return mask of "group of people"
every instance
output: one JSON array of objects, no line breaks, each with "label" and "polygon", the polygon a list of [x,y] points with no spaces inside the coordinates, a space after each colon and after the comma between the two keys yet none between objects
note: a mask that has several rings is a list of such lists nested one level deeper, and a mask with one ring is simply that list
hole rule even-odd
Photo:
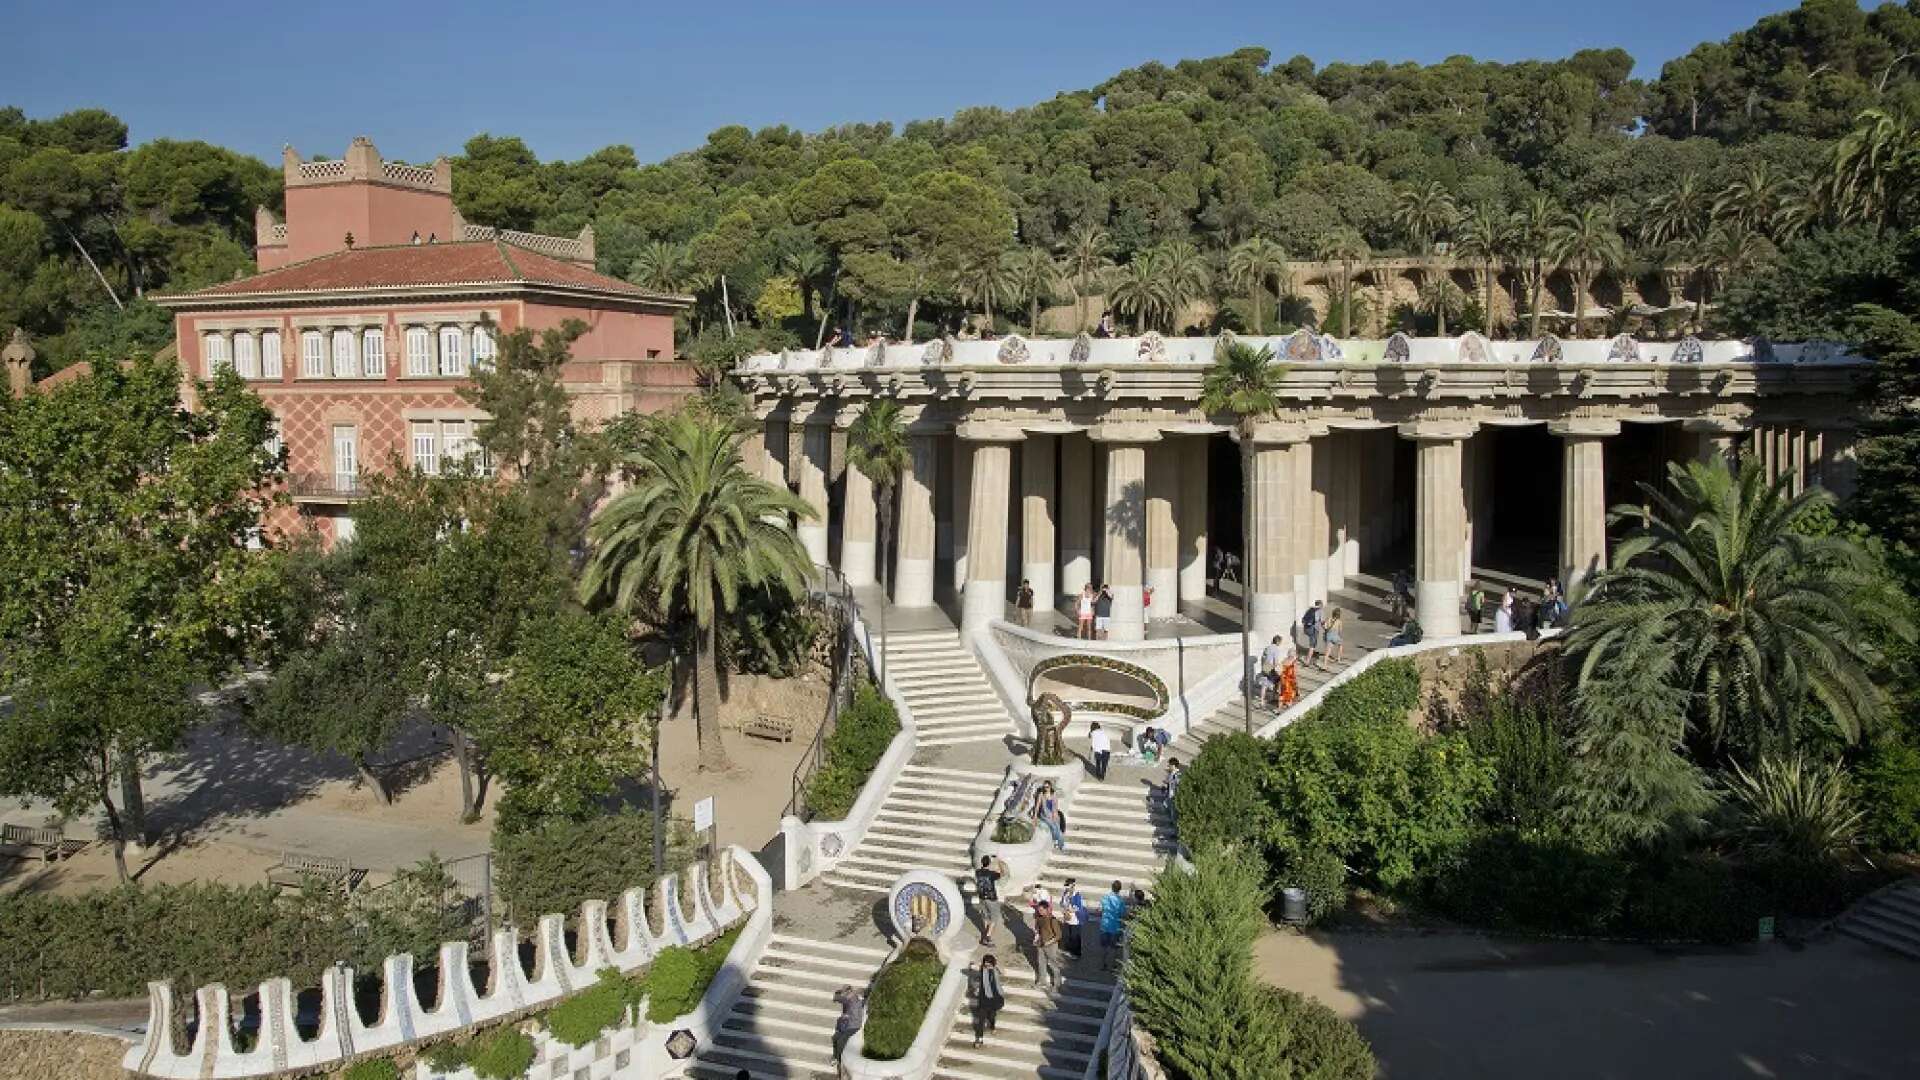
[{"label": "group of people", "polygon": [[1092,583],[1084,584],[1076,600],[1076,637],[1085,640],[1102,640],[1107,639],[1113,604],[1113,595],[1109,585],[1103,582],[1096,588]]},{"label": "group of people", "polygon": [[1344,640],[1345,612],[1339,607],[1328,609],[1324,601],[1316,601],[1302,615],[1294,628],[1297,634],[1275,635],[1261,653],[1258,681],[1260,699],[1277,713],[1299,701],[1299,669],[1302,664],[1322,670],[1345,661],[1346,645]]},{"label": "group of people", "polygon": [[[1066,956],[1078,961],[1084,954],[1084,926],[1098,916],[1103,971],[1111,969],[1120,945],[1129,913],[1145,903],[1144,891],[1136,889],[1130,902],[1120,881],[1112,881],[1110,892],[1101,898],[1097,911],[1089,905],[1073,878],[1067,878],[1057,896],[1037,881],[1030,888],[1026,906],[1032,922],[1033,964],[1036,988],[1059,990],[1066,977]],[[995,1032],[998,1013],[1004,1005],[1006,995],[998,962],[993,953],[984,954],[971,975],[969,995],[973,1003],[975,1046]],[[993,931],[1000,918],[1014,910],[1013,902],[1003,902],[999,888],[1006,869],[991,856],[984,856],[974,873],[975,895],[982,923],[981,948],[994,948]]]},{"label": "group of people", "polygon": [[[1495,633],[1523,632],[1531,637],[1540,630],[1566,625],[1571,610],[1557,580],[1548,579],[1539,602],[1517,595],[1510,589],[1503,590],[1497,606],[1493,611],[1493,629]],[[1478,633],[1485,617],[1487,602],[1487,592],[1477,584],[1470,590],[1466,604],[1468,633]]]}]

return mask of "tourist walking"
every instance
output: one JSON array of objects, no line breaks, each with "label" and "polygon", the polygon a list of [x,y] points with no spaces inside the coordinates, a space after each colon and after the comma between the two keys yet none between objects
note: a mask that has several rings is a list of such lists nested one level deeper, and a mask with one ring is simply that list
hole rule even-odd
[{"label": "tourist walking", "polygon": [[1168,762],[1164,782],[1164,799],[1169,813],[1173,813],[1173,801],[1183,774],[1183,767],[1179,758],[1171,757]]},{"label": "tourist walking", "polygon": [[1077,961],[1083,954],[1082,926],[1088,914],[1085,900],[1077,886],[1077,878],[1068,878],[1064,883],[1056,910],[1063,924],[1063,941],[1066,952]]},{"label": "tourist walking", "polygon": [[1503,592],[1500,604],[1495,613],[1495,633],[1510,633],[1514,628],[1514,596],[1510,589]]},{"label": "tourist walking", "polygon": [[980,941],[981,947],[991,947],[999,899],[998,884],[1003,874],[994,865],[993,856],[982,856],[979,867],[974,871],[975,889],[975,899],[980,911],[982,930]]},{"label": "tourist walking", "polygon": [[1102,970],[1111,970],[1123,933],[1128,906],[1122,891],[1122,883],[1115,879],[1111,885],[1111,891],[1101,900],[1101,922]]},{"label": "tourist walking", "polygon": [[1061,930],[1050,905],[1043,903],[1035,913],[1035,988],[1059,990],[1063,983],[1065,975],[1064,963],[1060,949]]},{"label": "tourist walking", "polygon": [[863,1026],[866,1013],[866,994],[854,986],[846,985],[834,993],[833,999],[840,1007],[840,1013],[835,1023],[832,1044],[832,1056],[836,1065],[841,1061],[845,1048],[852,1035]]},{"label": "tourist walking", "polygon": [[1344,611],[1337,607],[1332,609],[1328,617],[1324,633],[1326,647],[1322,658],[1335,664],[1345,661],[1345,648],[1343,636]]},{"label": "tourist walking", "polygon": [[1324,601],[1316,600],[1303,615],[1301,622],[1307,646],[1306,664],[1317,666],[1317,658],[1320,650],[1324,613],[1323,609]]},{"label": "tourist walking", "polygon": [[1408,618],[1414,606],[1414,598],[1411,574],[1403,568],[1395,571],[1392,584],[1394,609],[1393,614],[1395,620]]},{"label": "tourist walking", "polygon": [[1055,851],[1064,853],[1067,849],[1064,826],[1065,820],[1052,785],[1048,783],[1042,785],[1036,809],[1036,815],[1044,824],[1051,836]]},{"label": "tourist walking", "polygon": [[1268,705],[1277,708],[1280,672],[1285,653],[1281,636],[1275,635],[1262,651],[1260,659],[1259,694],[1263,705]]},{"label": "tourist walking", "polygon": [[1280,670],[1278,700],[1277,709],[1283,710],[1293,705],[1298,699],[1298,653],[1290,647],[1287,651]]},{"label": "tourist walking", "polygon": [[1484,615],[1486,599],[1484,589],[1476,583],[1468,595],[1467,606],[1468,623],[1467,628],[1467,633],[1477,633]]},{"label": "tourist walking", "polygon": [[981,1047],[984,1036],[996,1032],[997,1013],[1005,1006],[1005,995],[996,958],[991,954],[986,954],[980,961],[975,971],[972,988],[972,995],[974,1010],[974,1047]]},{"label": "tourist walking", "polygon": [[1109,733],[1096,721],[1091,724],[1089,735],[1093,762],[1093,772],[1097,780],[1104,782],[1111,756],[1111,741]]},{"label": "tourist walking", "polygon": [[1016,594],[1015,604],[1020,622],[1022,626],[1031,627],[1034,607],[1034,591],[1029,580],[1022,578]]},{"label": "tourist walking", "polygon": [[1095,629],[1097,638],[1103,640],[1107,639],[1114,600],[1110,587],[1104,581],[1099,587],[1095,600]]},{"label": "tourist walking", "polygon": [[1094,637],[1096,602],[1093,586],[1089,583],[1084,584],[1076,600],[1076,636],[1081,639],[1090,640]]}]

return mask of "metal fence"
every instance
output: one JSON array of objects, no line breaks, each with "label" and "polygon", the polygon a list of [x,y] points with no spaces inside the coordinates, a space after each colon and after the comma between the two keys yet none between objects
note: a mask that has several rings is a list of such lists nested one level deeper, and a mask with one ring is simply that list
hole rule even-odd
[{"label": "metal fence", "polygon": [[855,631],[855,616],[859,610],[850,585],[833,568],[820,566],[818,584],[809,590],[810,599],[820,602],[835,621],[829,693],[825,717],[792,773],[790,799],[784,813],[805,819],[811,816],[805,794],[810,781],[826,761],[825,742],[835,729],[842,709],[851,702],[854,684],[859,676],[860,649]]}]

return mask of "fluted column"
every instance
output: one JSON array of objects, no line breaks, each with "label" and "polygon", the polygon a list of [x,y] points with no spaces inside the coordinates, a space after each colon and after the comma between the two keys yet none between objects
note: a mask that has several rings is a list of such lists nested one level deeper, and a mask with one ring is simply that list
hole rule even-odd
[{"label": "fluted column", "polygon": [[1329,511],[1330,466],[1332,455],[1329,435],[1309,443],[1311,458],[1309,462],[1310,481],[1305,501],[1307,605],[1327,599],[1330,581],[1331,519]]},{"label": "fluted column", "polygon": [[1176,520],[1175,498],[1180,477],[1180,448],[1177,442],[1164,440],[1148,448],[1146,459],[1146,584],[1153,591],[1153,600],[1145,615],[1151,619],[1171,618],[1178,611],[1179,558],[1179,538]]},{"label": "fluted column", "polygon": [[1305,444],[1307,433],[1303,425],[1265,425],[1255,432],[1250,490],[1252,518],[1251,536],[1247,537],[1248,563],[1244,587],[1251,589],[1251,629],[1257,645],[1286,632],[1298,616],[1299,593],[1294,583],[1304,580],[1304,573],[1296,573],[1296,511],[1300,490],[1298,461],[1294,449]]},{"label": "fluted column", "polygon": [[1092,552],[1093,484],[1093,443],[1085,435],[1076,433],[1059,437],[1058,451],[1060,459],[1059,517],[1060,573],[1059,583],[1061,595],[1071,601],[1093,580]]},{"label": "fluted column", "polygon": [[1114,596],[1108,634],[1111,640],[1139,640],[1145,637],[1145,614],[1143,598],[1146,509],[1146,440],[1125,442],[1099,438],[1106,446],[1106,478],[1104,508],[1105,536],[1103,578]]},{"label": "fluted column", "polygon": [[971,535],[970,510],[973,486],[972,477],[975,461],[968,444],[956,436],[953,446],[951,505],[953,557],[952,561],[953,579],[952,585],[956,593],[964,593],[968,579],[968,563]]},{"label": "fluted column", "polygon": [[[1289,445],[1289,457],[1294,470],[1290,504],[1284,510],[1285,522],[1289,527],[1289,546],[1288,563],[1292,571],[1292,591],[1296,600],[1296,616],[1313,602],[1313,595],[1310,569],[1314,520],[1312,505],[1313,479],[1313,445],[1310,438]],[[1324,589],[1324,562],[1322,562],[1322,585]]]},{"label": "fluted column", "polygon": [[875,584],[877,547],[875,488],[871,479],[858,468],[849,463],[845,471],[840,558],[842,575],[849,585],[858,587]]},{"label": "fluted column", "polygon": [[1838,500],[1846,500],[1854,494],[1857,482],[1856,433],[1852,428],[1830,427],[1820,430],[1818,445],[1818,482]]},{"label": "fluted column", "polygon": [[991,621],[1004,617],[1007,594],[1006,555],[1011,477],[1011,441],[1019,437],[1018,432],[995,433],[1002,441],[980,441],[981,432],[965,434],[958,448],[961,456],[970,459],[970,500],[968,516],[967,575],[962,597],[962,633],[983,631]]},{"label": "fluted column", "polygon": [[1179,548],[1178,603],[1197,604],[1205,599],[1208,565],[1209,439],[1205,436],[1190,436],[1177,441],[1180,464],[1180,477],[1175,500]]},{"label": "fluted column", "polygon": [[1347,570],[1347,549],[1351,515],[1349,507],[1352,490],[1352,443],[1350,434],[1343,432],[1331,435],[1323,441],[1328,452],[1326,469],[1327,485],[1327,506],[1329,525],[1327,575],[1328,592],[1344,589]]},{"label": "fluted column", "polygon": [[1021,576],[1029,582],[1033,590],[1035,608],[1043,613],[1054,607],[1055,552],[1056,542],[1054,508],[1056,504],[1055,479],[1056,435],[1032,434],[1022,443],[1021,489]]},{"label": "fluted column", "polygon": [[1695,435],[1698,441],[1696,451],[1697,459],[1704,463],[1716,460],[1732,464],[1736,456],[1739,438],[1744,429],[1737,421],[1715,418],[1696,418],[1683,421],[1683,429]]},{"label": "fluted column", "polygon": [[1400,434],[1417,442],[1415,547],[1416,615],[1427,638],[1456,636],[1462,632],[1461,604],[1463,590],[1461,549],[1464,538],[1462,488],[1462,441],[1473,433],[1472,423],[1416,423],[1401,426]]},{"label": "fluted column", "polygon": [[1549,429],[1563,441],[1563,467],[1559,575],[1569,593],[1606,565],[1605,438],[1620,433],[1619,421],[1596,421],[1573,421],[1551,424]]},{"label": "fluted column", "polygon": [[936,438],[929,435],[914,435],[909,438],[910,461],[900,480],[899,520],[896,524],[894,602],[898,607],[929,607],[934,600],[935,556],[935,516],[932,490],[937,468]]},{"label": "fluted column", "polygon": [[801,458],[799,465],[799,495],[815,512],[815,516],[798,524],[796,532],[811,561],[820,565],[826,564],[828,559],[829,509],[827,482],[831,450],[831,428],[826,422],[807,422],[804,427]]}]

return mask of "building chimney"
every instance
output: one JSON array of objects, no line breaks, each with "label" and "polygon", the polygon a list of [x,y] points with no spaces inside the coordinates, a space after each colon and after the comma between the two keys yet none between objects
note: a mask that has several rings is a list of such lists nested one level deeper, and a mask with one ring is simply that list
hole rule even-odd
[{"label": "building chimney", "polygon": [[356,136],[352,141],[345,155],[348,178],[358,180],[379,180],[382,175],[382,158],[370,138],[363,136]]},{"label": "building chimney", "polygon": [[24,330],[17,325],[13,330],[9,344],[0,353],[0,361],[4,361],[10,394],[15,397],[23,396],[32,385],[31,364],[36,355]]}]

